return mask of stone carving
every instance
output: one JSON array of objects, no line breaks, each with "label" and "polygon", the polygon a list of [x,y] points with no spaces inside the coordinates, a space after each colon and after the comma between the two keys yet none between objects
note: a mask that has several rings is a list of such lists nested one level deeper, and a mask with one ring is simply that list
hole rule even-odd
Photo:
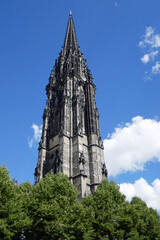
[{"label": "stone carving", "polygon": [[81,122],[79,122],[77,129],[78,134],[81,134],[82,132]]},{"label": "stone carving", "polygon": [[42,148],[42,136],[41,139],[39,143],[39,149]]},{"label": "stone carving", "polygon": [[59,136],[62,136],[64,132],[64,124],[65,123],[61,124],[60,131],[59,132]]},{"label": "stone carving", "polygon": [[54,159],[55,163],[55,171],[53,171],[57,174],[59,173],[57,172],[62,172],[62,163],[63,163],[61,158],[60,158],[58,150],[56,150],[55,155],[55,161]]},{"label": "stone carving", "polygon": [[37,177],[39,173],[38,172],[38,167],[36,165],[34,176]]},{"label": "stone carving", "polygon": [[104,163],[102,167],[102,175],[107,178],[108,174],[108,173],[105,163]]},{"label": "stone carving", "polygon": [[85,166],[85,160],[83,152],[80,154],[79,161],[79,167],[80,173],[85,173],[84,164]]}]

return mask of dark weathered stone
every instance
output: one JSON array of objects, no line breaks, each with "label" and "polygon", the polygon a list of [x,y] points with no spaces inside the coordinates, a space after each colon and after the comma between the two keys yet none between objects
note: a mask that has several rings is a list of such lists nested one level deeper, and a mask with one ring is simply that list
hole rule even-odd
[{"label": "dark weathered stone", "polygon": [[70,13],[64,44],[52,70],[49,78],[49,82],[46,88],[47,99],[43,117],[43,127],[41,140],[39,144],[39,154],[37,166],[35,171],[36,183],[45,176],[45,174],[52,170],[55,175],[59,170],[67,174],[73,184],[77,187],[79,199],[80,198],[87,195],[95,189],[96,187],[107,174],[104,162],[103,143],[101,139],[99,125],[99,117],[98,110],[96,107],[95,94],[96,88],[93,82],[93,78],[86,61],[83,56],[78,45],[72,15]]}]

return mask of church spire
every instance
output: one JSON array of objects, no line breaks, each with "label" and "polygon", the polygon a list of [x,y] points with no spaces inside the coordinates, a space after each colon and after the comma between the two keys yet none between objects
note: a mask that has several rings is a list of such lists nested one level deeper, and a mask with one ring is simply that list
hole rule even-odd
[{"label": "church spire", "polygon": [[67,27],[65,38],[64,45],[64,47],[63,47],[66,52],[68,52],[71,48],[73,52],[75,50],[78,48],[78,44],[76,34],[73,20],[72,16],[72,12],[70,11],[68,24]]},{"label": "church spire", "polygon": [[96,88],[93,82],[92,76],[86,62],[79,48],[76,36],[75,29],[72,17],[72,13],[70,12],[64,44],[49,78],[49,83],[46,87],[47,96],[46,107],[43,116],[43,127],[41,140],[39,144],[39,153],[37,166],[35,170],[36,183],[38,183],[47,173],[51,171],[56,174],[60,171],[67,175],[73,184],[77,187],[79,199],[93,192],[100,183],[103,178],[107,176],[107,172],[104,161],[103,146],[100,134],[99,123],[99,117],[98,110],[96,106],[95,95]]}]

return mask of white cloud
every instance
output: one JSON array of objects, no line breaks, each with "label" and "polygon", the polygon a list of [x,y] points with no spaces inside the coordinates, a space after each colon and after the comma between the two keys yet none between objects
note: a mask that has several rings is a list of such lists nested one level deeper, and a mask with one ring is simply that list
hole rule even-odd
[{"label": "white cloud", "polygon": [[141,61],[145,64],[149,62],[150,60],[154,61],[155,57],[158,55],[159,51],[157,50],[155,51],[153,51],[144,55],[141,59]]},{"label": "white cloud", "polygon": [[145,64],[149,62],[150,60],[154,61],[155,57],[158,55],[159,51],[157,50],[155,51],[153,51],[149,53],[145,54],[144,55],[141,59],[141,61]]},{"label": "white cloud", "polygon": [[120,184],[120,191],[127,196],[126,197],[126,198],[129,202],[135,196],[139,197],[144,201],[147,203],[148,207],[151,207],[160,211],[160,179],[155,179],[153,183],[151,185],[147,183],[147,181],[143,178],[138,179],[140,180],[135,181],[135,183],[134,184],[128,183],[124,183]]},{"label": "white cloud", "polygon": [[154,51],[153,51],[149,54],[153,61],[155,58],[155,56],[157,56],[159,52],[158,50]]},{"label": "white cloud", "polygon": [[[159,59],[160,40],[160,34],[156,33],[155,34],[155,29],[154,29],[150,26],[151,27],[147,27],[145,33],[142,38],[142,39],[139,43],[139,47],[143,49],[144,54],[141,60],[144,64],[146,64],[151,61],[154,62],[155,65],[152,65],[152,69],[150,74],[160,74],[160,64],[158,60],[156,63],[154,61],[156,57],[157,58]],[[147,78],[145,77],[145,80],[149,79]],[[150,76],[149,78],[150,81]]]},{"label": "white cloud", "polygon": [[153,36],[154,30],[151,26],[149,27],[147,27],[146,30],[146,37],[150,37],[152,34]]},{"label": "white cloud", "polygon": [[154,61],[155,57],[158,55],[159,51],[157,50],[155,51],[153,51],[148,54],[145,54],[141,59],[141,61],[145,64],[149,62],[150,60]]},{"label": "white cloud", "polygon": [[138,44],[139,47],[143,48],[144,46],[143,40],[142,42],[141,40]]},{"label": "white cloud", "polygon": [[131,123],[127,123],[122,126],[117,127],[111,135],[109,139],[104,139],[104,147],[105,159],[109,174],[109,176],[116,176],[125,172],[130,171],[134,172],[138,170],[143,171],[146,163],[153,160],[158,159],[160,162],[160,121],[152,119],[144,119],[140,116],[132,118]]},{"label": "white cloud", "polygon": [[151,27],[146,27],[146,31],[144,35],[143,36],[143,40],[139,42],[139,46],[142,48],[152,49],[155,48],[159,48],[160,46],[160,36],[159,34],[155,34],[155,30],[150,26]]},{"label": "white cloud", "polygon": [[145,54],[141,59],[141,60],[144,64],[148,63],[150,59],[149,54]]},{"label": "white cloud", "polygon": [[153,47],[157,48],[160,47],[160,35],[155,35],[153,41]]},{"label": "white cloud", "polygon": [[155,74],[160,74],[160,62],[155,62],[157,63],[153,66],[152,67],[152,73]]},{"label": "white cloud", "polygon": [[39,141],[41,136],[42,130],[42,125],[39,127],[38,125],[34,124],[33,123],[31,128],[34,130],[34,139],[37,141]]},{"label": "white cloud", "polygon": [[40,140],[42,132],[42,125],[39,126],[35,124],[32,124],[31,128],[34,130],[34,134],[32,138],[29,139],[28,143],[30,148],[32,148],[34,144],[34,143],[38,143]]}]

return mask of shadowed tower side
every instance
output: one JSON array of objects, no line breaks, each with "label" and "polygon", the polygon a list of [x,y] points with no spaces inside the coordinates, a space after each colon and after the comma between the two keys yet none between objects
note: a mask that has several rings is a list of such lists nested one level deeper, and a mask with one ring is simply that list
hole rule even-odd
[{"label": "shadowed tower side", "polygon": [[77,187],[79,199],[94,191],[97,185],[101,182],[102,178],[107,176],[107,172],[104,159],[103,145],[100,134],[98,109],[96,108],[95,95],[96,87],[95,87],[91,73],[83,56],[78,45],[74,24],[71,11],[70,13],[64,44],[52,70],[49,79],[49,83],[46,87],[47,98],[46,105],[43,116],[43,127],[41,140],[39,144],[39,153],[37,166],[35,170],[36,183],[40,181],[51,169],[55,175],[59,171],[60,171],[67,175],[72,183]]}]

